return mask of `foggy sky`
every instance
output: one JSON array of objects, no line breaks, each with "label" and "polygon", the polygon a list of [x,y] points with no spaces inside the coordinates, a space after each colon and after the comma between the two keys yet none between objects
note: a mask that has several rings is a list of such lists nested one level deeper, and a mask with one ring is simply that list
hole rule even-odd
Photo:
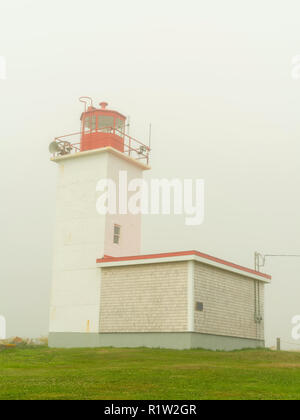
[{"label": "foggy sky", "polygon": [[[188,178],[203,178],[206,183],[206,210],[205,223],[197,228],[185,226],[183,217],[145,216],[143,226],[143,252],[158,252],[195,249],[253,268],[253,255],[256,250],[266,253],[300,253],[299,232],[300,201],[299,196],[300,81],[291,78],[291,59],[300,53],[300,1],[236,0],[151,0],[119,0],[111,2],[99,0],[0,1],[0,55],[7,59],[7,80],[0,80],[1,196],[0,218],[1,243],[0,313],[6,316],[8,335],[32,336],[47,335],[51,274],[56,178],[56,166],[49,161],[48,144],[57,136],[79,131],[79,120],[82,109],[78,96],[91,95],[97,103],[104,99],[115,109],[131,117],[131,134],[146,143],[150,121],[153,127],[152,148],[152,170],[145,177]],[[266,271],[273,275],[272,285],[267,286],[266,317],[267,345],[273,345],[277,336],[291,344],[291,317],[300,314],[300,259],[268,260]],[[291,346],[300,350],[300,341]]]}]

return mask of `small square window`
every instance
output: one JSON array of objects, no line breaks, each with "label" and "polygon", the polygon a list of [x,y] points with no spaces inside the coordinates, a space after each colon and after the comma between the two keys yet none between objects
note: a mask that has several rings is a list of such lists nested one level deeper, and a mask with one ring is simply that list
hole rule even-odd
[{"label": "small square window", "polygon": [[196,311],[201,312],[205,311],[204,310],[204,304],[201,302],[196,302]]},{"label": "small square window", "polygon": [[114,225],[114,235],[113,240],[114,244],[119,245],[120,243],[121,227],[118,225]]}]

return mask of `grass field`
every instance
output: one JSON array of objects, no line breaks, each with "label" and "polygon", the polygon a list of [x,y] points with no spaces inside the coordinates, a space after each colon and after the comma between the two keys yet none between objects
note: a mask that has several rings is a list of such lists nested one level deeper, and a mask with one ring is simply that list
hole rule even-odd
[{"label": "grass field", "polygon": [[266,350],[252,350],[228,353],[197,350],[181,351],[142,349],[90,349],[62,350],[41,347],[6,349],[0,351],[0,400],[13,399],[132,399],[196,399],[300,399],[300,353],[274,352]]}]

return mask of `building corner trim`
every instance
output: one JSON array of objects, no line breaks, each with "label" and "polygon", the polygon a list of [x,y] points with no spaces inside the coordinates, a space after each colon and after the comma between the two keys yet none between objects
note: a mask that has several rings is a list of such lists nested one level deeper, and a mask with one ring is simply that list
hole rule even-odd
[{"label": "building corner trim", "polygon": [[187,283],[188,305],[188,332],[194,332],[195,330],[195,315],[194,311],[195,307],[194,296],[194,274],[195,262],[193,261],[188,261],[188,279]]}]

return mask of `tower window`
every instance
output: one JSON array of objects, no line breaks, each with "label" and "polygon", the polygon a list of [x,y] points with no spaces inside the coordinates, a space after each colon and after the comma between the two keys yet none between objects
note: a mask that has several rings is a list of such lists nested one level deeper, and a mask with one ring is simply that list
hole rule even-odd
[{"label": "tower window", "polygon": [[[118,133],[120,136],[120,134],[125,132],[125,121],[119,118],[117,118],[116,121],[116,128],[118,131],[117,135]],[[120,132],[122,133],[119,133]]]},{"label": "tower window", "polygon": [[100,115],[98,117],[98,130],[100,130],[103,132],[105,132],[110,133],[112,130],[114,126],[114,118],[110,116],[106,116]]},{"label": "tower window", "polygon": [[91,115],[93,116],[86,117],[85,120],[85,129],[86,131],[90,130],[91,131],[95,131],[96,129],[96,115]]},{"label": "tower window", "polygon": [[114,244],[120,245],[118,244],[120,244],[121,228],[119,225],[114,225],[114,241],[113,239]]}]

